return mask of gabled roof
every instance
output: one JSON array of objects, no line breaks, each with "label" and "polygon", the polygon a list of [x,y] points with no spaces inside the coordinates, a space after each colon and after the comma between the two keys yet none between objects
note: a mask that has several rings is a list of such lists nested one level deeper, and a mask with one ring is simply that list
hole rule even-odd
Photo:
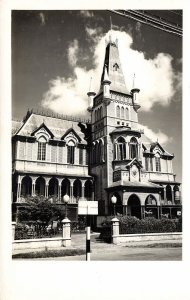
[{"label": "gabled roof", "polygon": [[154,152],[153,151],[155,148],[156,147],[160,148],[161,152],[162,150],[162,155],[172,157],[173,157],[175,156],[171,154],[165,150],[164,149],[159,143],[160,142],[154,142],[156,143],[152,143],[150,146],[150,152]]},{"label": "gabled roof", "polygon": [[37,132],[42,128],[43,128],[48,132],[52,139],[54,137],[53,133],[50,131],[46,125],[45,123],[44,125],[44,121],[40,126],[31,133],[31,136],[34,136],[36,132]]},{"label": "gabled roof", "polygon": [[75,131],[73,128],[68,129],[66,132],[65,132],[61,138],[62,141],[69,133],[73,133],[75,135],[79,142],[81,142],[81,138],[80,137]]},{"label": "gabled roof", "polygon": [[12,123],[12,135],[15,135],[21,127],[22,125],[22,121],[17,121],[13,120]]},{"label": "gabled roof", "polygon": [[119,180],[121,181],[113,182],[112,186],[111,184],[107,189],[117,187],[119,186],[124,187],[134,187],[139,188],[137,187],[141,188],[139,187],[146,188],[151,188],[162,189],[162,187],[156,184],[149,182],[135,182],[123,180]]},{"label": "gabled roof", "polygon": [[45,116],[40,114],[35,113],[31,113],[29,117],[16,133],[17,134],[21,136],[31,136],[33,132],[34,132],[39,129],[40,126],[44,123],[44,124],[48,129],[56,140],[61,140],[66,131],[70,130],[72,127],[74,131],[77,134],[80,139],[81,143],[86,144],[87,144],[86,140],[83,138],[85,138],[84,133],[82,133],[77,121],[62,119],[58,117]]},{"label": "gabled roof", "polygon": [[126,168],[128,168],[134,165],[136,165],[140,168],[142,168],[143,167],[141,163],[135,158],[133,160],[129,162],[126,166]]}]

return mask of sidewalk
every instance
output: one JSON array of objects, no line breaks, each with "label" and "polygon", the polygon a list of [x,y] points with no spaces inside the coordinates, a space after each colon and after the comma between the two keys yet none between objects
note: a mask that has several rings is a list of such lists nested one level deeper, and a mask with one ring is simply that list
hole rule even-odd
[{"label": "sidewalk", "polygon": [[[154,248],[155,246],[159,246],[160,248],[173,247],[181,247],[182,245],[182,240],[171,240],[149,241],[144,241],[132,242],[124,243],[117,245],[112,244],[110,243],[106,243],[98,238],[99,237],[99,233],[93,232],[95,233],[91,233],[91,250],[93,251],[103,252],[107,252],[116,251],[117,249],[126,248]],[[56,250],[73,249],[86,249],[86,234],[84,233],[73,233],[71,237],[71,245],[70,247],[66,247],[52,248],[50,248]],[[29,249],[15,250],[12,254],[25,253],[40,251],[43,251],[44,249],[45,248],[41,248],[37,249]]]}]

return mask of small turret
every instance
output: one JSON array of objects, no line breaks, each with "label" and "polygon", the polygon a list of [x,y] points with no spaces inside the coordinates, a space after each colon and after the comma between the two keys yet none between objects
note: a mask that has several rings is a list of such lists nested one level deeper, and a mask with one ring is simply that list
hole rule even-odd
[{"label": "small turret", "polygon": [[110,98],[110,86],[111,82],[108,75],[106,66],[105,65],[104,72],[104,76],[102,84],[103,84],[103,97],[106,98]]},{"label": "small turret", "polygon": [[135,75],[134,73],[133,84],[133,88],[131,89],[131,93],[133,101],[133,103],[135,110],[137,110],[141,107],[139,103],[139,95],[140,89],[139,89],[135,87]]},{"label": "small turret", "polygon": [[91,78],[89,90],[88,94],[87,92],[88,98],[88,109],[87,109],[90,113],[92,111],[94,96],[95,98],[96,93],[92,91],[92,78]]},{"label": "small turret", "polygon": [[140,89],[136,88],[133,88],[131,91],[131,93],[133,97],[133,103],[137,110],[138,109],[140,108],[139,101],[139,95]]}]

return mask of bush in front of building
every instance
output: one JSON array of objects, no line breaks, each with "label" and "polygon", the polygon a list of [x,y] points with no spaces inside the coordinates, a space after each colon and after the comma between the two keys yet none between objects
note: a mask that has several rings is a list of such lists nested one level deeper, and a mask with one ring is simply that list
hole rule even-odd
[{"label": "bush in front of building", "polygon": [[[120,224],[120,234],[131,234],[152,233],[158,233],[177,232],[181,232],[182,230],[182,220],[180,219],[169,219],[165,218],[161,219],[157,219],[153,217],[148,217],[144,219],[139,219],[135,217],[131,216],[117,216],[118,219]],[[113,216],[109,216],[106,220],[102,222],[102,225],[100,237],[101,238],[108,242],[111,241],[111,229]]]}]

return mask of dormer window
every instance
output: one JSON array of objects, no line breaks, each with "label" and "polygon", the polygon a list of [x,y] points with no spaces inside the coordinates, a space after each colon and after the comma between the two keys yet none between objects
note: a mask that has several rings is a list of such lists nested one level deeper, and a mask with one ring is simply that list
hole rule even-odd
[{"label": "dormer window", "polygon": [[67,145],[67,163],[70,164],[74,164],[75,160],[75,145],[74,141],[70,140]]},{"label": "dormer window", "polygon": [[41,136],[38,140],[38,152],[37,159],[40,160],[45,161],[46,159],[46,147],[47,141],[45,137],[43,136]]},{"label": "dormer window", "polygon": [[155,156],[155,160],[156,170],[157,172],[161,172],[161,168],[160,157],[159,153],[156,153]]},{"label": "dormer window", "polygon": [[116,62],[113,66],[113,71],[117,71],[119,68],[119,66]]}]

